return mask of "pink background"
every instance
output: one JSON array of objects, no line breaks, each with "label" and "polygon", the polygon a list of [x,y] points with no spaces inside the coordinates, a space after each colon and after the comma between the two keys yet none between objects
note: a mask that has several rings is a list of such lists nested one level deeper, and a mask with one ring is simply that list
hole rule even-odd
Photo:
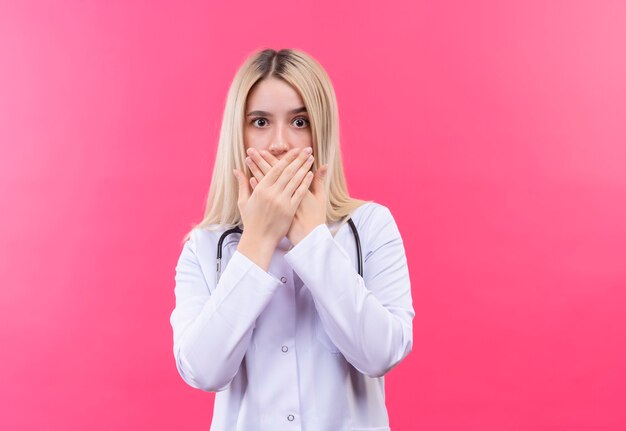
[{"label": "pink background", "polygon": [[626,4],[622,1],[516,1],[275,2],[29,1],[0,2],[0,189],[1,193],[0,408],[0,430],[208,429],[214,395],[188,387],[178,375],[174,364],[169,316],[174,305],[174,269],[183,233],[202,216],[226,92],[237,66],[257,48],[301,48],[320,60],[333,80],[339,100],[346,171],[352,195],[388,205],[400,226],[409,260],[415,309],[413,353],[385,378],[392,430],[626,430]]}]

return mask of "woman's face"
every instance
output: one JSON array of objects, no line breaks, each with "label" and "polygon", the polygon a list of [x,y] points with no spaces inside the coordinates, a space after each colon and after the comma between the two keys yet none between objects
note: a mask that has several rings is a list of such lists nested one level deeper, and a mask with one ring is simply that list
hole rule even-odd
[{"label": "woman's face", "polygon": [[267,78],[257,83],[248,96],[245,112],[244,137],[245,149],[251,148],[268,151],[280,160],[290,149],[312,147],[312,134],[308,114],[299,93],[290,85],[284,81],[276,78]]}]

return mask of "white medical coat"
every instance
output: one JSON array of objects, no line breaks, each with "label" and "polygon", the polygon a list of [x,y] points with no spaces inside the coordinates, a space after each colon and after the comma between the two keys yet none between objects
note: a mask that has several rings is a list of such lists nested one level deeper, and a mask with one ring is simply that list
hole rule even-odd
[{"label": "white medical coat", "polygon": [[362,243],[363,278],[358,274],[355,238],[347,222],[333,235],[327,224],[320,224],[294,247],[285,236],[275,251],[267,273],[236,249],[240,235],[231,233],[223,243],[222,274],[216,286],[216,252],[218,239],[225,229],[214,231],[195,227],[182,249],[175,273],[175,307],[170,316],[174,339],[173,350],[177,369],[183,380],[192,387],[216,393],[211,431],[271,431],[290,430],[323,431],[390,430],[385,402],[384,375],[406,357],[412,348],[412,320],[415,314],[412,305],[409,275],[403,242],[389,208],[370,201],[356,209],[352,215]]}]

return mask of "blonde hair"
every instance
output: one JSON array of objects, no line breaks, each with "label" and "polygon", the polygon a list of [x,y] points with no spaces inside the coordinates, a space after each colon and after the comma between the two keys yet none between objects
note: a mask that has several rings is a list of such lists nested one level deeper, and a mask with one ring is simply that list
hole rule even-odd
[{"label": "blonde hair", "polygon": [[[327,73],[319,63],[303,51],[294,49],[265,49],[254,53],[247,58],[236,73],[227,95],[212,179],[208,194],[205,213],[201,222],[193,226],[191,230],[198,228],[213,230],[221,228],[231,228],[242,223],[237,203],[238,199],[238,183],[232,171],[238,169],[250,177],[251,173],[245,162],[246,157],[243,132],[246,102],[249,93],[255,84],[270,77],[284,80],[299,92],[309,115],[312,132],[313,154],[315,158],[313,169],[316,170],[324,164],[329,164],[324,184],[327,197],[327,223],[340,222],[341,226],[356,208],[370,201],[359,200],[349,197],[343,169],[339,139],[339,117],[335,92]],[[192,231],[188,231],[184,240],[189,238]]]}]

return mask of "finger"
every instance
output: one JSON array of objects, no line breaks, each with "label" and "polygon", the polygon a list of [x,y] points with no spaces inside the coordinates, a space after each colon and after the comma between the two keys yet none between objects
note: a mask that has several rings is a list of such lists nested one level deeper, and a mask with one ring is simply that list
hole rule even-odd
[{"label": "finger", "polygon": [[253,148],[249,148],[247,151],[248,156],[253,160],[260,170],[262,172],[263,176],[270,170],[272,166],[263,158],[259,151]]},{"label": "finger", "polygon": [[279,159],[277,158],[269,152],[261,149],[260,153],[261,157],[266,161],[273,167],[277,162],[278,164]]},{"label": "finger", "polygon": [[293,176],[289,182],[286,186],[283,191],[287,196],[292,196],[295,191],[302,182],[305,176],[309,172],[314,160],[312,154],[307,160]]},{"label": "finger", "polygon": [[[299,154],[299,149],[292,149],[274,166],[260,182],[259,180],[259,186],[266,187],[271,187],[275,185],[277,181],[281,176],[284,170],[295,160],[296,160]],[[284,188],[284,184],[279,186],[279,190]],[[291,178],[292,174],[288,177]]]},{"label": "finger", "polygon": [[[304,149],[298,150],[298,157],[292,160],[289,164],[281,173],[280,177],[276,180],[275,185],[279,190],[284,190],[287,186],[290,181],[302,166],[309,161],[313,157],[310,153],[311,149],[312,148],[308,147]],[[298,183],[291,190],[291,195],[296,188]],[[284,159],[282,159],[277,166],[279,166]]]},{"label": "finger", "polygon": [[315,175],[312,181],[311,191],[315,196],[320,191],[324,190],[324,182],[328,169],[328,165],[326,164],[316,170]]},{"label": "finger", "polygon": [[251,178],[250,179],[250,183],[253,190],[255,189],[258,184],[258,182],[255,177]]},{"label": "finger", "polygon": [[296,212],[300,204],[305,195],[309,191],[309,187],[312,181],[314,174],[311,171],[307,172],[299,186],[296,190],[291,199],[292,211]]},{"label": "finger", "polygon": [[264,173],[262,172],[254,161],[254,160],[249,157],[246,157],[245,162],[246,160],[246,164],[249,168],[253,176],[259,181],[261,181],[264,176]]},{"label": "finger", "polygon": [[237,179],[238,183],[238,197],[239,201],[246,202],[250,195],[250,190],[248,186],[248,182],[246,176],[237,169],[233,169],[233,173]]}]

